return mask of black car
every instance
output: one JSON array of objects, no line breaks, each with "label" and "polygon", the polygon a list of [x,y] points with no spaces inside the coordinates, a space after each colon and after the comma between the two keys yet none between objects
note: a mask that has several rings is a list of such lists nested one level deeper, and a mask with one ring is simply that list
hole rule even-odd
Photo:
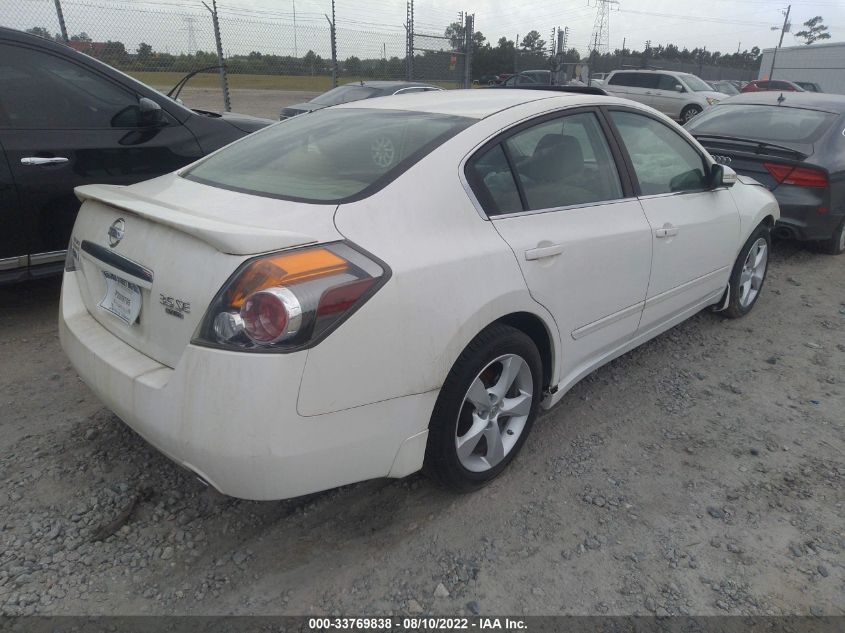
[{"label": "black car", "polygon": [[126,185],[170,172],[273,122],[248,116],[192,111],[176,101],[93,58],[64,45],[15,30],[0,27],[0,283],[53,274],[62,270],[67,245],[79,206],[72,189],[79,185],[94,183]]},{"label": "black car", "polygon": [[424,83],[401,81],[362,81],[348,84],[334,88],[316,97],[310,101],[281,108],[280,121],[297,115],[331,106],[370,98],[419,92],[443,90],[439,86]]},{"label": "black car", "polygon": [[688,123],[685,128],[704,145],[717,161],[728,165],[740,174],[751,176],[771,190],[779,202],[781,215],[774,232],[778,237],[817,242],[826,253],[837,254],[845,251],[845,128],[845,96],[802,92],[755,92],[738,95],[709,108]]}]

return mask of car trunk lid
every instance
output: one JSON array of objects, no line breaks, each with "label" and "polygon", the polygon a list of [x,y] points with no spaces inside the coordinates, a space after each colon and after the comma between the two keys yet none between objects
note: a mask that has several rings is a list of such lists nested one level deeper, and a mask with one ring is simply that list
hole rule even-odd
[{"label": "car trunk lid", "polygon": [[792,166],[802,165],[813,153],[813,145],[804,143],[784,144],[777,145],[743,140],[719,139],[713,139],[705,137],[697,138],[701,144],[709,151],[716,161],[728,165],[739,174],[752,177],[772,192],[780,185],[773,175],[765,168],[765,163],[773,163]]},{"label": "car trunk lid", "polygon": [[223,190],[170,175],[128,187],[94,185],[76,188],[77,195],[83,203],[74,228],[71,247],[84,280],[80,283],[86,308],[101,325],[127,344],[167,366],[174,367],[193,336],[210,302],[237,267],[250,256],[318,242],[342,239],[332,223],[336,205],[318,205],[292,202]]}]

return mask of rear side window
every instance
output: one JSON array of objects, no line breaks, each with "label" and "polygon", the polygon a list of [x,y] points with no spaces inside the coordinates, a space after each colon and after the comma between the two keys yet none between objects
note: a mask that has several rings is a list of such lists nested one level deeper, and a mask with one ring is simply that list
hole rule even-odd
[{"label": "rear side window", "polygon": [[293,117],[249,136],[208,157],[183,174],[185,178],[218,187],[252,194],[306,202],[344,202],[365,197],[384,186],[441,144],[476,121],[470,118],[419,112],[351,108],[324,110]]},{"label": "rear side window", "polygon": [[593,113],[580,113],[553,119],[517,132],[475,159],[469,164],[467,176],[488,216],[524,210],[543,210],[608,201],[622,198],[622,189],[611,153],[598,120]]},{"label": "rear side window", "polygon": [[615,73],[608,81],[608,85],[634,86],[638,85],[636,78],[639,76],[635,73]]},{"label": "rear side window", "polygon": [[611,116],[627,149],[637,177],[642,195],[647,195],[700,190],[705,188],[707,183],[703,159],[697,150],[679,134],[662,123],[644,115],[620,111],[612,111]]},{"label": "rear side window", "polygon": [[731,105],[727,103],[707,109],[688,124],[687,129],[694,134],[709,134],[762,141],[812,143],[822,136],[833,124],[837,118],[836,114],[812,110],[779,106],[742,104]]},{"label": "rear side window", "polygon": [[124,127],[117,114],[138,108],[137,96],[123,89],[104,78],[78,65],[57,56],[25,47],[0,44],[0,126],[21,129],[74,129]]}]

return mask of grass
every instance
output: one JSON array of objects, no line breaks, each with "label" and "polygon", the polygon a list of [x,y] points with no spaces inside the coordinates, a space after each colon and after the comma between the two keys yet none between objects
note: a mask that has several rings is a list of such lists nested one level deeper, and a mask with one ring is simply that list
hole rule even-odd
[{"label": "grass", "polygon": [[[227,74],[229,88],[239,89],[280,90],[322,92],[331,88],[331,76],[294,76],[272,75],[236,74]],[[142,82],[158,89],[168,90],[178,82],[186,73],[176,72],[160,72],[128,71],[127,73]],[[219,73],[202,73],[193,77],[188,83],[187,88],[205,88],[220,89]],[[446,89],[456,88],[455,82],[445,81],[432,81],[428,82]],[[339,85],[360,80],[355,77],[343,77],[338,80]]]}]

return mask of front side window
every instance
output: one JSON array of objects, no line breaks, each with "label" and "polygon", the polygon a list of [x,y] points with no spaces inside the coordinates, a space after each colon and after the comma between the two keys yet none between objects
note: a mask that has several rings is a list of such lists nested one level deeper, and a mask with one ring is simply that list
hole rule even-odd
[{"label": "front side window", "polygon": [[435,148],[473,123],[475,119],[431,113],[357,108],[323,110],[291,118],[260,131],[221,150],[182,174],[185,178],[213,186],[257,195],[309,202],[342,202],[360,198],[384,186]]},{"label": "front side window", "polygon": [[634,113],[621,111],[611,111],[611,116],[627,149],[637,177],[642,195],[650,195],[706,189],[707,184],[706,173],[702,156],[687,140],[666,125],[650,117]]},{"label": "front side window", "polygon": [[661,90],[670,91],[675,91],[678,87],[682,88],[683,87],[679,81],[674,77],[670,75],[665,75],[661,74],[663,75],[659,75],[658,84],[657,88]]},{"label": "front side window", "polygon": [[18,129],[74,129],[124,127],[125,116],[117,116],[138,107],[137,96],[90,71],[62,58],[41,51],[14,45],[0,44],[0,126]]},{"label": "front side window", "polygon": [[695,75],[685,74],[680,77],[682,77],[683,81],[690,90],[697,92],[711,92],[713,91],[712,87]]}]

